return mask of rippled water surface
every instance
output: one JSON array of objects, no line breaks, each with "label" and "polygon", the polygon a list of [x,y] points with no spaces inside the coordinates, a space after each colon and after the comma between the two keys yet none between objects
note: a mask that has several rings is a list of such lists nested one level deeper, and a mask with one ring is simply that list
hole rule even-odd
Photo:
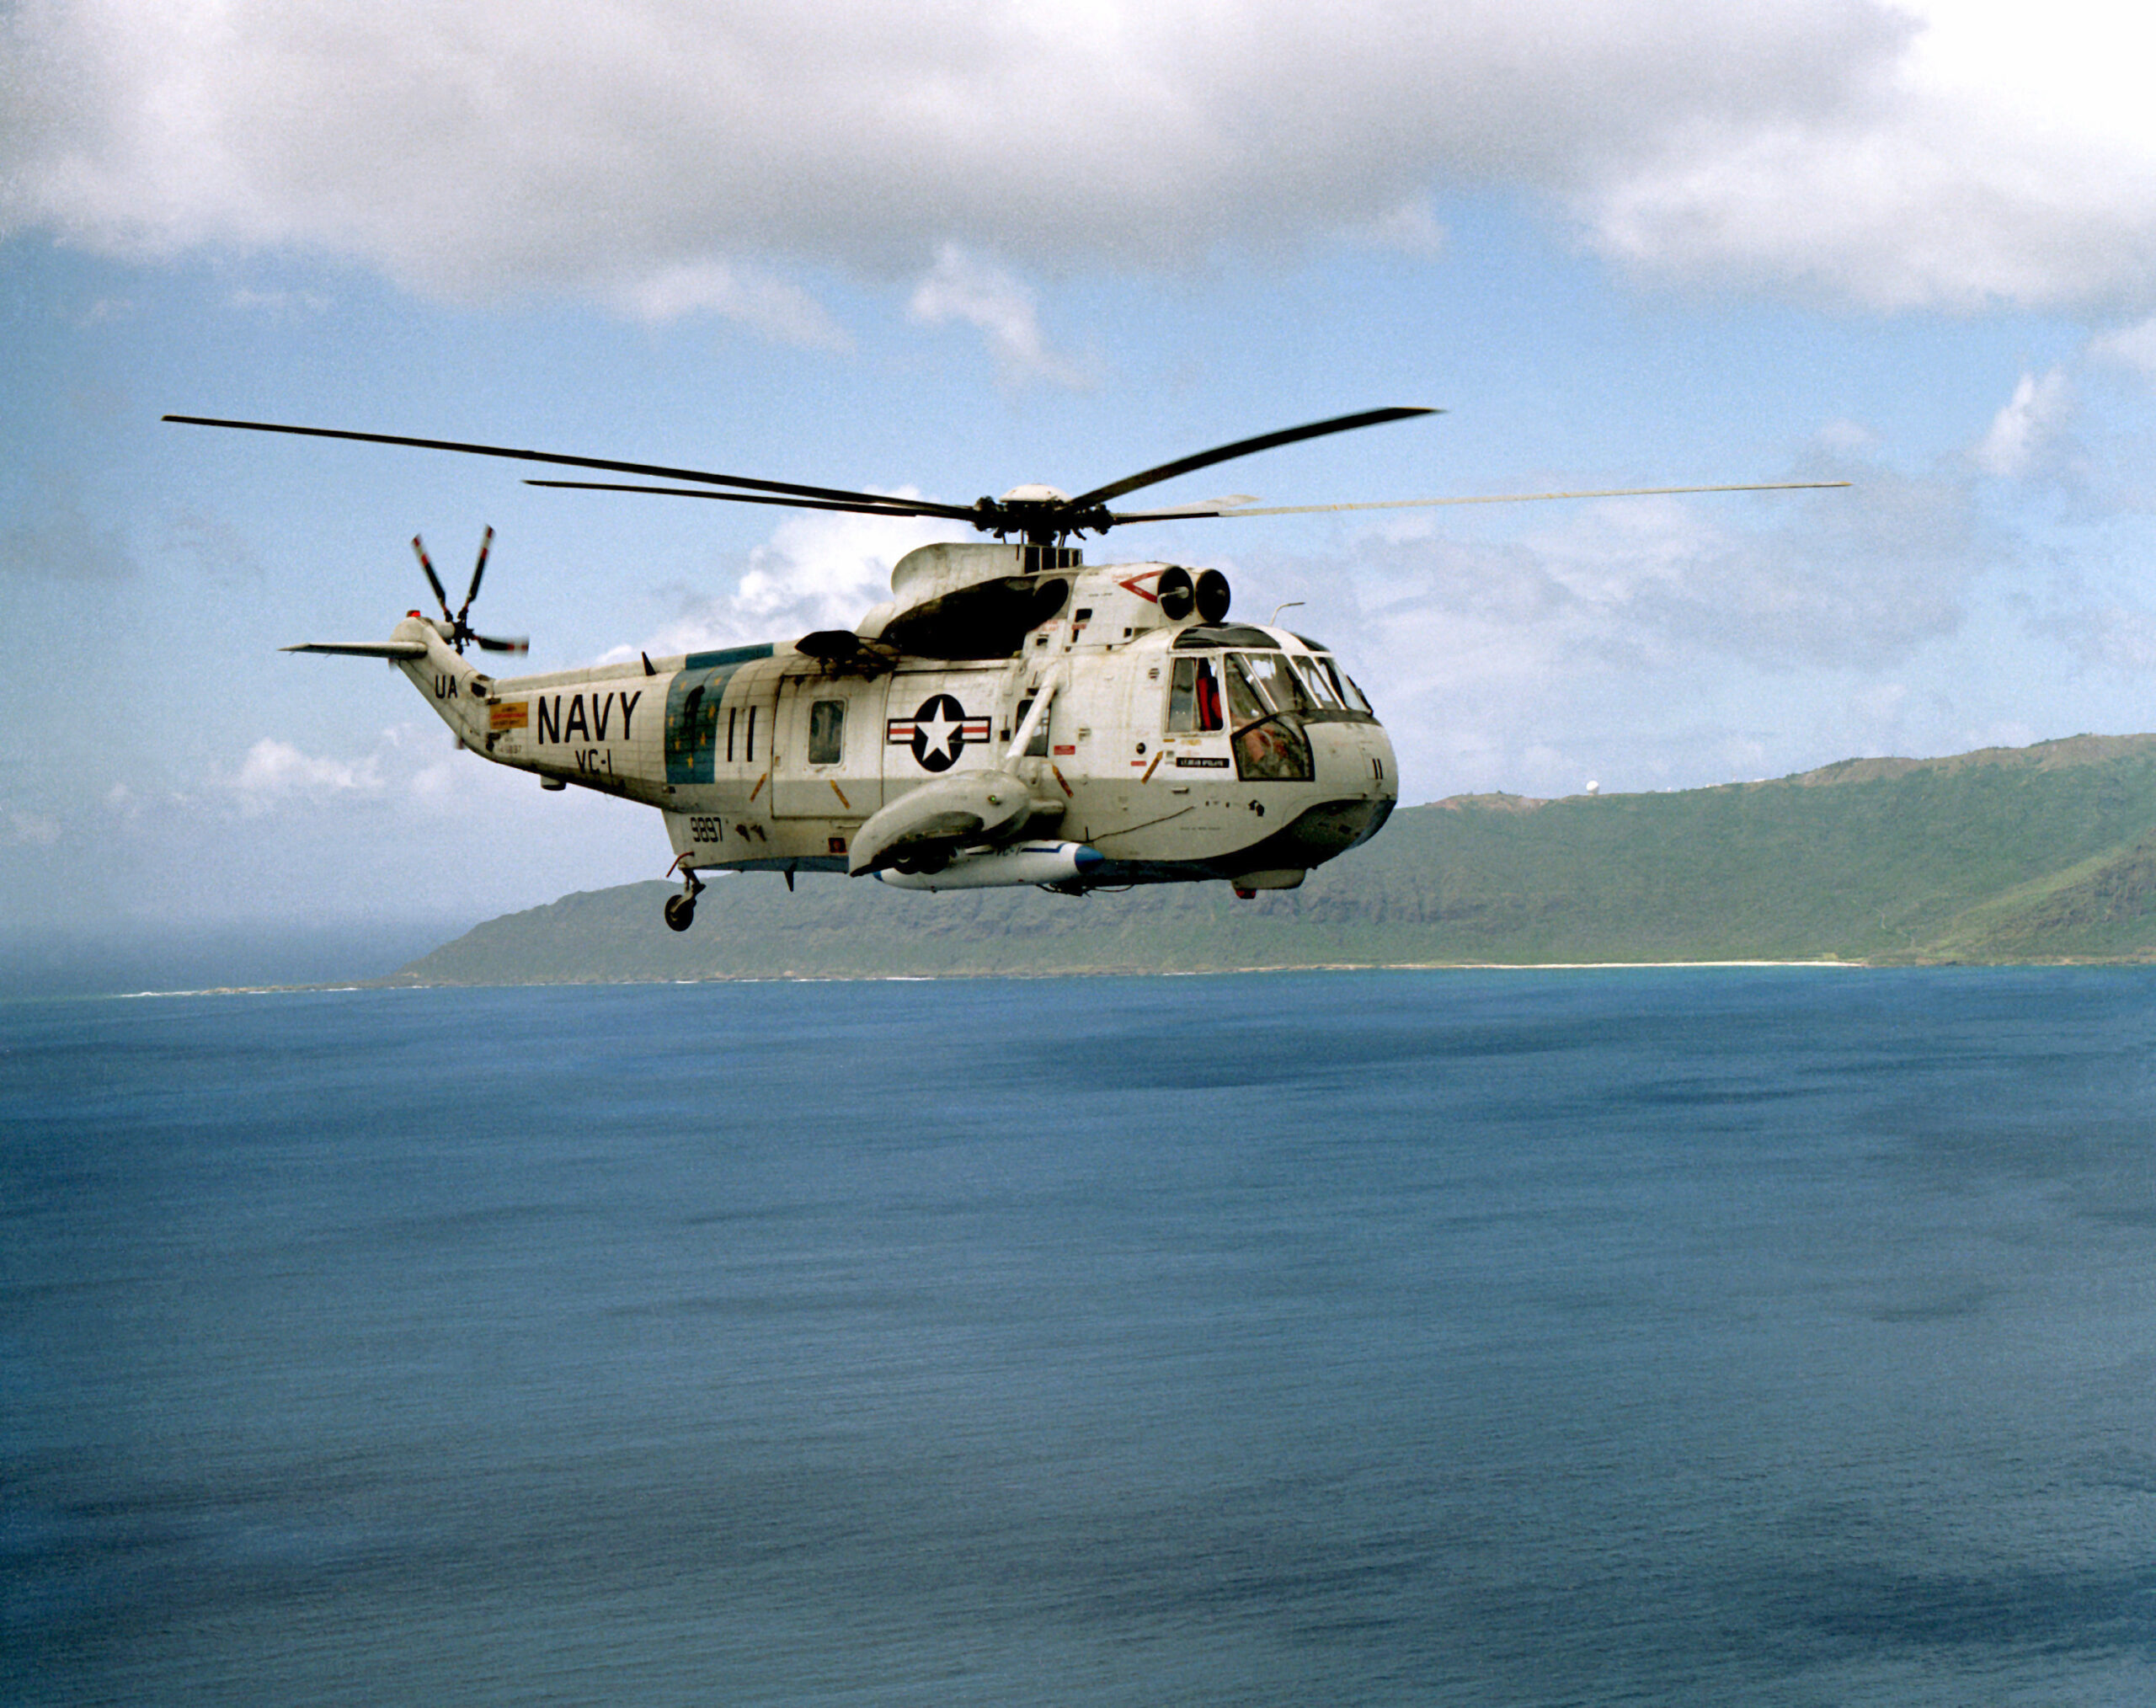
[{"label": "rippled water surface", "polygon": [[0,1006],[0,1695],[29,1703],[2148,1703],[2156,1695],[2156,975],[2142,971],[1639,970],[367,993]]}]

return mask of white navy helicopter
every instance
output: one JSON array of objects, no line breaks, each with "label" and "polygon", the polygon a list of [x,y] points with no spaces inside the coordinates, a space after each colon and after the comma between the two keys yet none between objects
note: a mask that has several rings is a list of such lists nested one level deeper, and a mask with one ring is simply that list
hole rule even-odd
[{"label": "white navy helicopter", "polygon": [[523,654],[527,642],[481,635],[468,624],[494,536],[488,529],[462,604],[455,611],[419,539],[413,543],[442,616],[410,611],[385,642],[305,643],[285,650],[384,658],[412,681],[465,748],[494,762],[538,774],[542,788],[588,787],[659,809],[684,885],[664,906],[668,926],[688,930],[704,872],[837,873],[928,891],[1031,883],[1064,893],[1167,881],[1225,880],[1241,898],[1300,885],[1308,870],[1374,837],[1397,802],[1392,745],[1367,699],[1326,646],[1275,625],[1229,621],[1232,590],[1220,571],[1164,563],[1087,564],[1072,539],[1142,521],[1665,493],[1784,489],[1846,483],[1643,488],[1264,508],[1244,494],[1136,510],[1108,508],[1128,493],[1260,451],[1437,411],[1388,407],[1244,439],[1071,495],[1040,484],[963,506],[645,464],[456,441],[174,414],[167,422],[446,451],[642,478],[638,482],[541,479],[531,485],[680,496],[966,523],[997,543],[939,543],[909,552],[893,569],[891,595],[855,625],[782,641],[526,676],[495,677],[465,653]]}]

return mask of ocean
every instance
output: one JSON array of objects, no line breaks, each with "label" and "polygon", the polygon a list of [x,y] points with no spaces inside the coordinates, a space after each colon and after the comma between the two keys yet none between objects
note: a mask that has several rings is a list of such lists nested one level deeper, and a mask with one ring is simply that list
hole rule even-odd
[{"label": "ocean", "polygon": [[374,991],[13,1003],[0,1011],[0,1692],[20,1704],[2147,1704],[2156,1684],[2156,971],[1723,968]]}]

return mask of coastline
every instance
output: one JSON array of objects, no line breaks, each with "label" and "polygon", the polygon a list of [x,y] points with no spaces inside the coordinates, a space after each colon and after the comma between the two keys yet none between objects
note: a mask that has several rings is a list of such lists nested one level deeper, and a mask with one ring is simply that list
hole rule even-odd
[{"label": "coastline", "polygon": [[[1003,969],[954,969],[930,972],[717,972],[691,978],[667,974],[615,978],[568,976],[491,980],[419,979],[393,975],[381,979],[317,984],[237,985],[24,997],[24,1001],[129,1001],[154,999],[345,994],[382,991],[627,987],[723,984],[894,983],[996,980],[1044,981],[1059,979],[1221,978],[1318,973],[1508,973],[1801,969],[1875,970],[1879,963],[1847,959],[1723,959],[1534,963],[1476,962],[1321,963],[1198,968],[1070,968],[1035,971]],[[1997,963],[2027,966],[2068,964],[2136,964],[2125,962]],[[1942,970],[1961,963],[1939,963]]]}]

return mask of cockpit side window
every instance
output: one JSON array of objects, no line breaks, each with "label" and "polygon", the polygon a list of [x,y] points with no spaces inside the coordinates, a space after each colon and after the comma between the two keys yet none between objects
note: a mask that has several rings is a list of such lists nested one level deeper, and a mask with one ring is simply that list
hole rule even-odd
[{"label": "cockpit side window", "polygon": [[[1238,777],[1246,780],[1309,781],[1313,776],[1311,751],[1301,715],[1309,704],[1280,654],[1235,654],[1227,658],[1228,695],[1232,729],[1231,743]],[[1257,680],[1282,697],[1276,710],[1258,691]]]},{"label": "cockpit side window", "polygon": [[1215,661],[1203,655],[1177,658],[1171,682],[1166,728],[1170,733],[1213,732],[1224,728],[1222,698]]}]

